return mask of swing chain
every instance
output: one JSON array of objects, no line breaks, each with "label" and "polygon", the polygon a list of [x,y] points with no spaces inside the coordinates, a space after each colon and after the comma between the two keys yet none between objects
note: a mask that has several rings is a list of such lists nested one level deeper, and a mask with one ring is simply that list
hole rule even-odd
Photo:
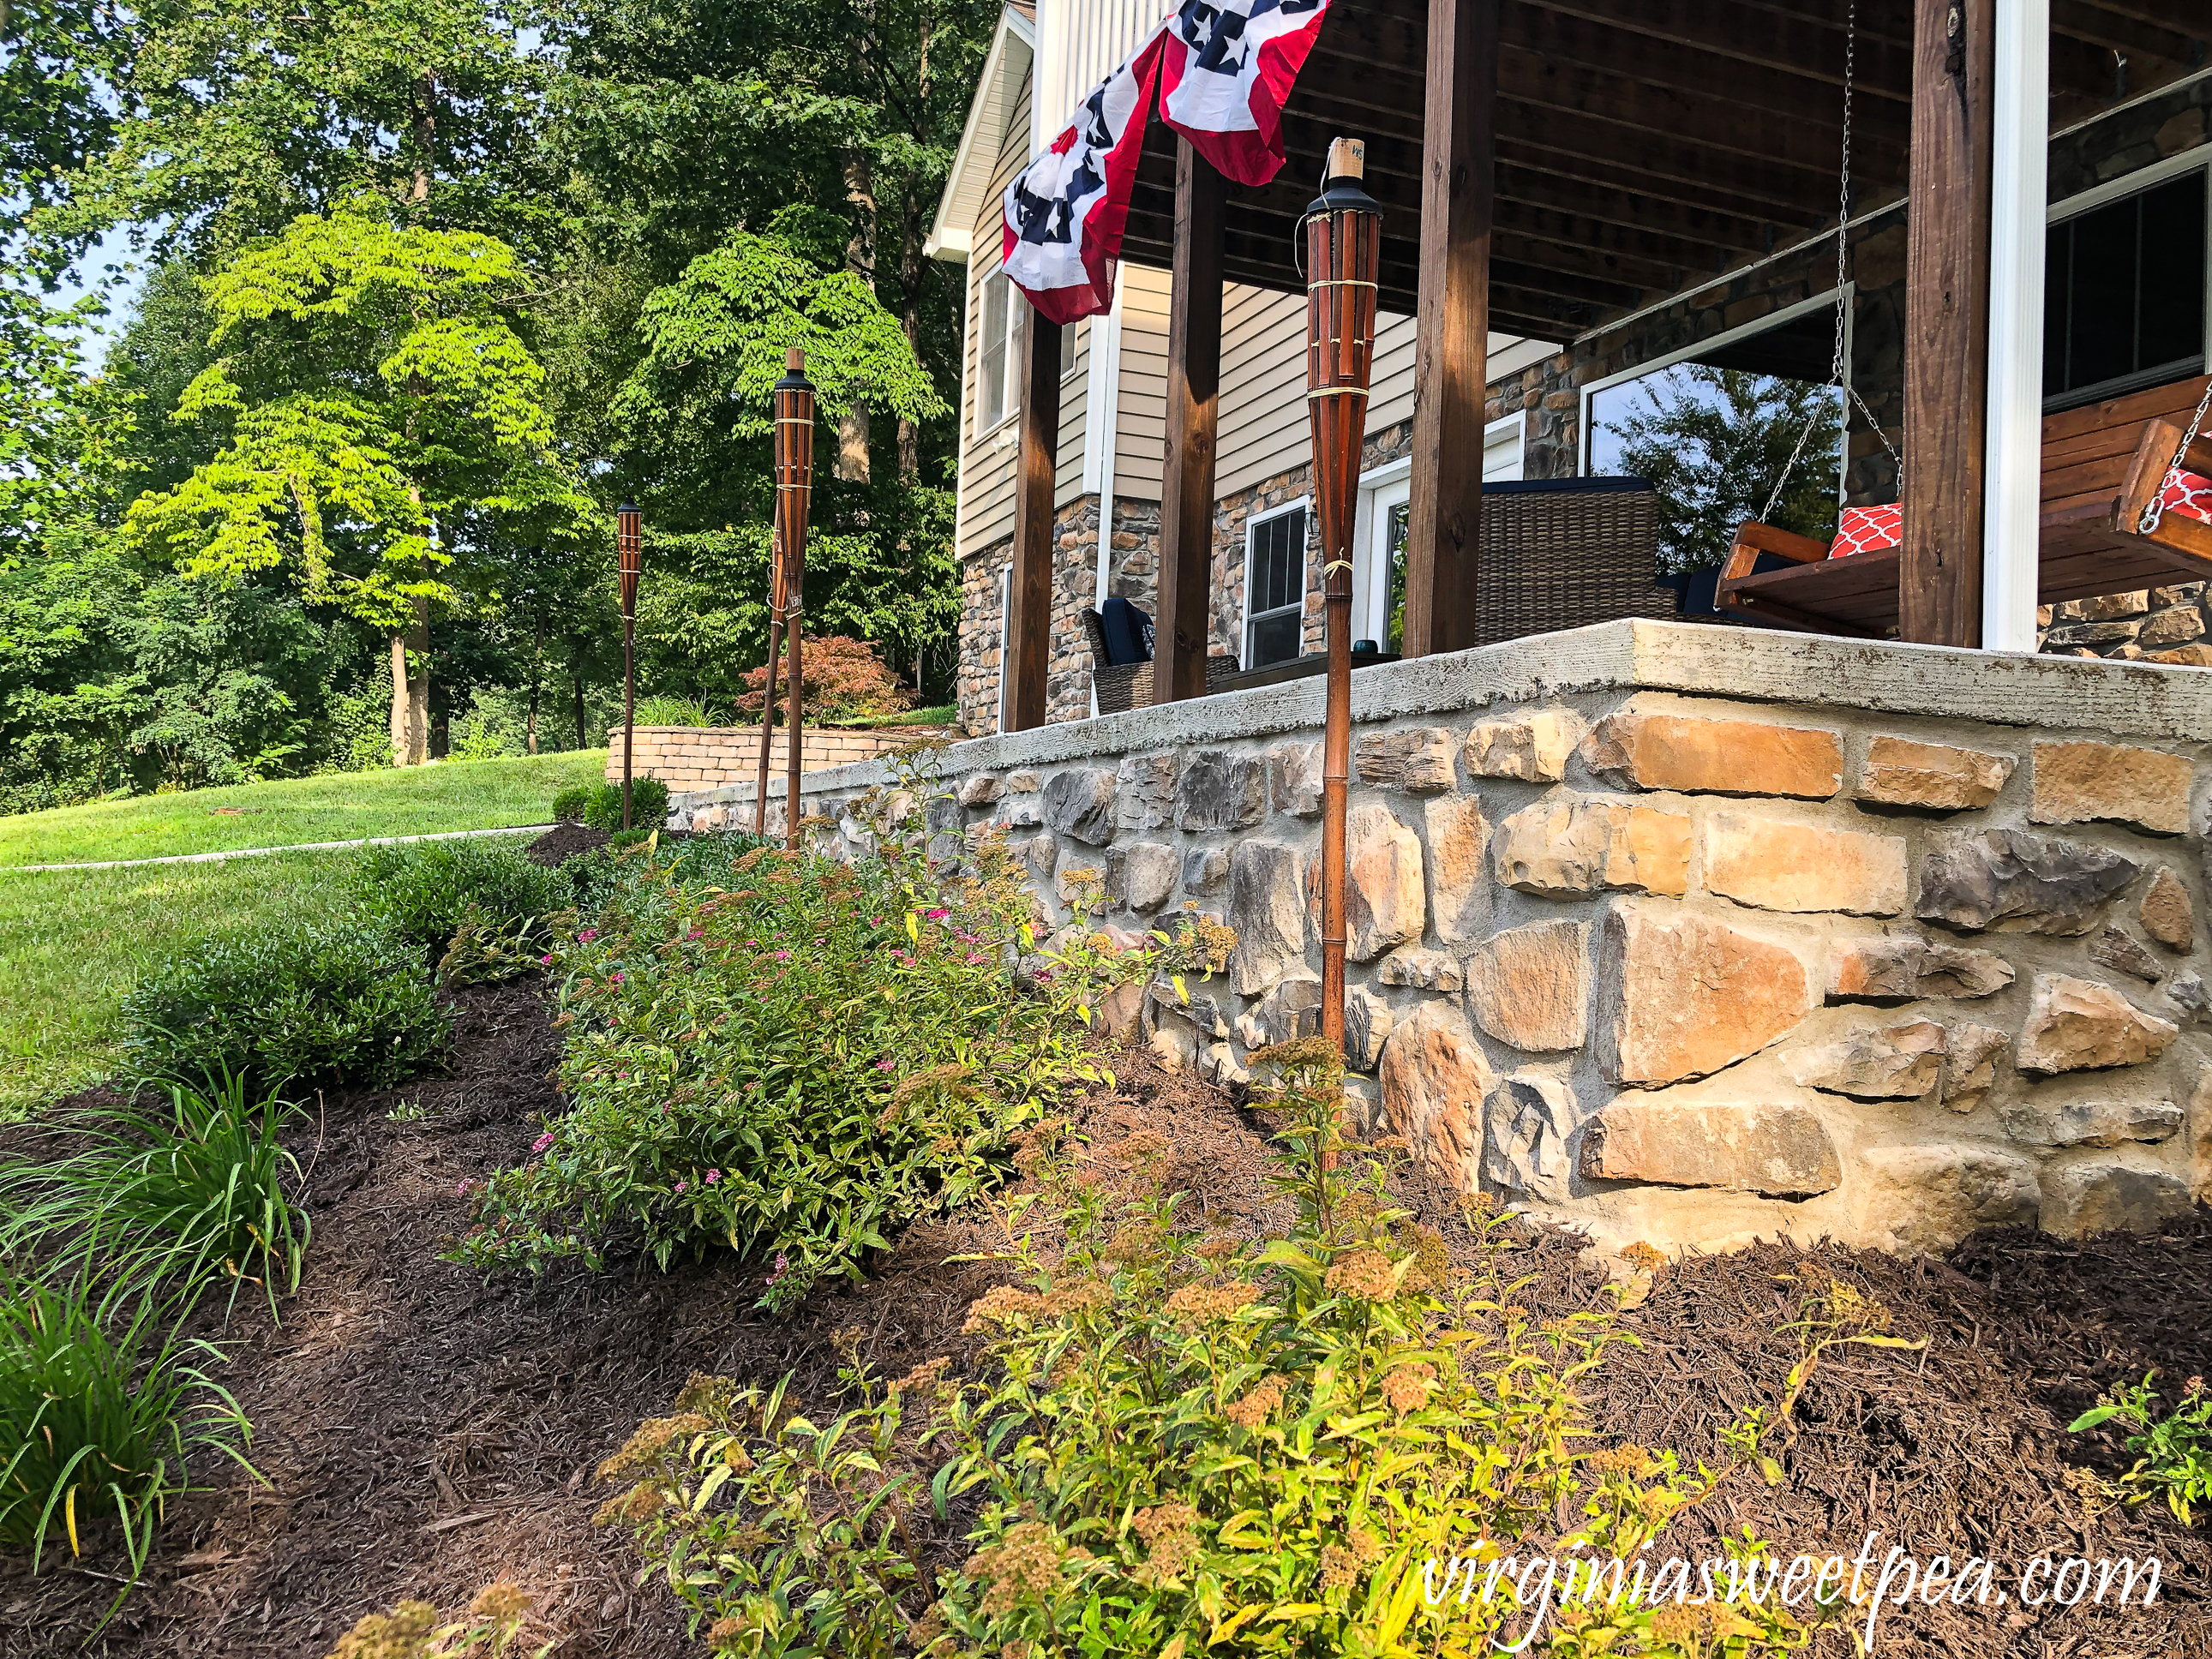
[{"label": "swing chain", "polygon": [[2163,517],[2164,479],[2185,465],[2191,443],[2203,428],[2208,411],[2212,411],[2212,379],[2208,379],[2206,389],[2188,423],[2182,429],[2179,443],[2161,477],[2157,489],[2142,510],[2137,526],[2138,534],[2148,536],[2156,532]]},{"label": "swing chain", "polygon": [[[1841,433],[1847,447],[1851,407],[1856,409],[1896,465],[1902,491],[1903,460],[1856,386],[1846,357],[1849,297],[1846,286],[1848,263],[1855,81],[1856,0],[1847,6],[1845,54],[1844,70],[1838,208],[1836,236],[1836,299],[1831,376],[1847,398]],[[1770,522],[1818,420],[1807,422],[1759,516],[1761,522]]]}]

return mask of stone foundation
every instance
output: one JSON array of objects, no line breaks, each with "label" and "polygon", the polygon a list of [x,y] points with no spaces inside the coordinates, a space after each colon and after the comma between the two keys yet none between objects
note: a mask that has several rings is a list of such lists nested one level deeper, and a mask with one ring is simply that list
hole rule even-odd
[{"label": "stone foundation", "polygon": [[[2142,663],[1986,653],[1635,621],[1356,672],[1346,1027],[1352,1096],[1370,1132],[1399,1133],[1461,1186],[1585,1228],[1602,1243],[1721,1249],[1778,1233],[1904,1250],[1939,1249],[1979,1226],[2034,1222],[2057,1234],[2157,1224],[2212,1185],[2212,1003],[2203,934],[2212,675]],[[1078,868],[1103,875],[1106,924],[1165,927],[1187,910],[1224,920],[1239,939],[1224,975],[1146,992],[1141,1029],[1168,1061],[1235,1085],[1253,1048],[1313,1029],[1317,991],[1321,684],[1310,681],[951,746],[940,764],[953,796],[929,808],[940,832],[995,823],[1014,839],[1050,920],[1065,921]],[[850,805],[886,775],[872,763],[809,778],[824,846],[865,844]]]}]

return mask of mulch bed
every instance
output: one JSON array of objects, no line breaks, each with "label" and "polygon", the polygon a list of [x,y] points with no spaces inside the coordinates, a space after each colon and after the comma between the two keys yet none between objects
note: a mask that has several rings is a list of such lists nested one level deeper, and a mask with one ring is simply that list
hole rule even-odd
[{"label": "mulch bed", "polygon": [[572,856],[606,845],[611,838],[607,833],[579,822],[563,820],[523,848],[523,855],[547,868],[556,867]]},{"label": "mulch bed", "polygon": [[[941,1352],[967,1358],[966,1308],[1003,1274],[988,1262],[947,1261],[999,1248],[1004,1237],[981,1212],[915,1227],[866,1284],[819,1295],[788,1322],[751,1312],[761,1271],[719,1256],[663,1274],[631,1268],[489,1282],[436,1257],[465,1216],[457,1184],[522,1158],[557,1098],[548,1079],[556,1052],[536,982],[461,991],[453,1076],[325,1102],[300,1139],[315,1230],[303,1285],[278,1328],[242,1306],[225,1379],[257,1427],[252,1455],[269,1486],[234,1481],[179,1506],[149,1577],[87,1651],[112,1655],[320,1659],[360,1614],[416,1595],[450,1613],[494,1578],[512,1577],[538,1598],[538,1629],[559,1655],[647,1659],[696,1652],[665,1589],[636,1583],[636,1559],[590,1519],[605,1496],[592,1470],[696,1370],[771,1379],[787,1370],[817,1400],[834,1389],[841,1333],[889,1377]],[[2212,1549],[2165,1514],[2085,1503],[2083,1468],[2119,1473],[2117,1442],[2063,1429],[2102,1389],[2149,1370],[2212,1373],[2212,1221],[2203,1212],[2161,1237],[2068,1244],[2029,1232],[1978,1237],[1946,1263],[1777,1244],[1671,1265],[1623,1323],[1638,1342],[1618,1346],[1583,1390],[1601,1431],[1718,1465],[1729,1458],[1718,1436],[1748,1404],[1778,1405],[1802,1348],[1788,1327],[1823,1273],[1887,1307],[1895,1334],[1930,1339],[1924,1352],[1841,1347],[1821,1357],[1784,1432],[1769,1437],[1786,1477],[1776,1488],[1744,1469],[1668,1537],[1674,1548],[1751,1526],[1785,1553],[1853,1553],[1870,1529],[1925,1558],[1992,1557],[2002,1588],[2032,1555],[2158,1554],[2166,1588],[2151,1610],[1905,1607],[1883,1616],[1877,1651],[1912,1658],[2128,1659],[2212,1655]],[[1268,1188],[1264,1126],[1228,1099],[1133,1050],[1111,1056],[1117,1083],[1085,1100],[1075,1119],[1101,1158],[1142,1129],[1166,1139],[1167,1180],[1219,1229],[1265,1232],[1285,1224],[1287,1202]],[[0,1656],[74,1651],[116,1586],[67,1564],[33,1580],[15,1559],[0,1559]],[[1542,1314],[1590,1305],[1607,1275],[1570,1234],[1521,1231],[1522,1302]],[[1467,1247],[1447,1194],[1401,1176],[1401,1196]],[[414,1121],[386,1115],[403,1101],[425,1109]],[[1851,1652],[1834,1630],[1813,1651]]]}]

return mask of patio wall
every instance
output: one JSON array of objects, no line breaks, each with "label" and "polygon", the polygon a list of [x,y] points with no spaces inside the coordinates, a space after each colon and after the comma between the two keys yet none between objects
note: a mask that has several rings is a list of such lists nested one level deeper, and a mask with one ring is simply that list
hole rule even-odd
[{"label": "patio wall", "polygon": [[[1601,1241],[1719,1249],[1778,1232],[1901,1249],[1939,1249],[1979,1225],[2034,1222],[2057,1234],[2157,1224],[2212,1184],[2212,1008],[2203,940],[2212,674],[2139,663],[1989,653],[1625,622],[1357,672],[1351,830],[1350,1091],[1369,1132],[1401,1133],[1460,1184],[1584,1226]],[[1312,1029],[1317,987],[1321,687],[1312,680],[951,746],[928,822],[945,840],[996,824],[1012,837],[1054,924],[1086,883],[1103,884],[1103,922],[1133,930],[1194,910],[1224,920],[1238,938],[1224,975],[1154,987],[1114,1009],[1171,1063],[1234,1085],[1251,1048]],[[888,781],[873,763],[809,777],[822,845],[866,847],[865,792]]]}]

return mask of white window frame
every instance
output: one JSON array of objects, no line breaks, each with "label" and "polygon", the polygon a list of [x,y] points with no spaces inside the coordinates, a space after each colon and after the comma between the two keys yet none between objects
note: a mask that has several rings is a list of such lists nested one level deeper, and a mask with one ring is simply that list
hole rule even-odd
[{"label": "white window frame", "polygon": [[[1815,312],[1834,312],[1838,291],[1832,288],[1819,295],[1771,312],[1760,318],[1585,385],[1579,392],[1577,476],[1590,476],[1595,438],[1590,417],[1593,402],[1598,393],[1648,377],[1741,340],[1747,339]],[[1847,376],[1852,371],[1856,310],[1856,283],[1846,283],[1844,362]],[[1845,499],[1850,446],[1844,442],[1836,484],[1836,497],[1839,504]]]},{"label": "white window frame", "polygon": [[[1389,593],[1389,568],[1376,555],[1390,510],[1410,501],[1410,457],[1380,465],[1361,475],[1354,526],[1354,599],[1352,626],[1352,640],[1371,639],[1387,652]],[[1484,433],[1485,482],[1519,481],[1525,474],[1527,422],[1524,410],[1486,423]],[[1509,433],[1514,440],[1510,473],[1490,471],[1489,457],[1493,441]]]},{"label": "white window frame", "polygon": [[[1251,562],[1255,532],[1265,525],[1297,512],[1305,514],[1305,532],[1299,548],[1299,574],[1296,591],[1296,605],[1301,617],[1301,653],[1303,650],[1303,617],[1310,579],[1310,561],[1314,532],[1311,498],[1309,495],[1247,518],[1244,528],[1244,556],[1242,585],[1242,615],[1237,641],[1240,665],[1246,670],[1253,669],[1250,629],[1255,617],[1251,606]],[[1286,605],[1258,613],[1262,619],[1290,608]]]},{"label": "white window frame", "polygon": [[[977,287],[975,381],[973,408],[975,435],[979,441],[993,434],[1019,417],[1020,339],[1015,290],[1000,262],[994,262],[981,278]],[[990,295],[996,283],[1004,295],[1002,356],[997,391],[1000,406],[995,413],[987,414],[988,343],[986,331],[990,319]]]},{"label": "white window frame", "polygon": [[[2207,363],[2212,363],[2212,142],[2136,169],[2051,205],[2046,213],[2046,230],[2102,207],[2154,189],[2194,171],[2201,173],[2207,197],[2203,342]],[[2142,388],[2123,379],[2073,389],[2063,395],[2071,409]],[[2144,386],[2163,383],[2150,380]]]}]

